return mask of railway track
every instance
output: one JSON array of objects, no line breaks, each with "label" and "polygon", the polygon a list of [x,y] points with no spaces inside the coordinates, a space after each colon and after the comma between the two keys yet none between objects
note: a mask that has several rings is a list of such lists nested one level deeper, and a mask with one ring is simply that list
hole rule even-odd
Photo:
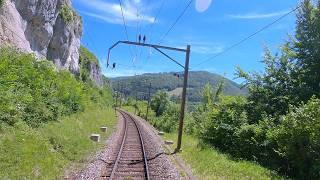
[{"label": "railway track", "polygon": [[146,152],[144,143],[140,129],[135,119],[129,114],[123,111],[119,110],[118,112],[123,116],[124,122],[124,130],[122,133],[122,141],[118,144],[117,149],[114,154],[114,158],[112,163],[107,164],[106,170],[101,177],[104,179],[141,179],[150,179],[149,174],[148,164]]}]

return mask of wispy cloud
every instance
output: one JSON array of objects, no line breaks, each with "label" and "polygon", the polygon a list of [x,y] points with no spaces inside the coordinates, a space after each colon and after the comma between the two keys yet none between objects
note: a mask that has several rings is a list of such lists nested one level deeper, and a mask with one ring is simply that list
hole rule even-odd
[{"label": "wispy cloud", "polygon": [[120,69],[119,71],[119,69],[116,71],[109,71],[104,73],[105,76],[110,77],[116,77],[131,76],[139,75],[147,73],[147,71],[139,70],[128,70]]},{"label": "wispy cloud", "polygon": [[[79,12],[83,14],[97,19],[99,19],[109,23],[116,24],[122,24],[123,22],[122,17],[121,6],[117,3],[106,2],[101,0],[79,0],[84,6],[88,8],[88,10],[84,10]],[[123,0],[123,12],[126,22],[129,25],[133,25],[135,21],[136,22],[140,21],[142,23],[154,23],[155,19],[155,18],[150,15],[149,15],[142,11],[143,10],[142,5],[143,7],[142,1],[138,0]],[[138,14],[139,11],[139,16]]]},{"label": "wispy cloud", "polygon": [[229,14],[228,16],[229,18],[238,19],[262,19],[276,17],[281,16],[289,12],[290,11],[287,10],[283,11],[267,13],[256,13],[240,14]]},{"label": "wispy cloud", "polygon": [[212,44],[210,45],[194,45],[192,48],[192,52],[194,52],[200,54],[217,54],[223,52],[224,48],[223,46],[216,44]]},{"label": "wispy cloud", "polygon": [[[175,47],[177,43],[178,44],[189,44],[191,45],[191,49],[192,53],[203,54],[216,54],[220,53],[224,51],[224,45],[218,43],[210,42],[205,42],[191,41],[187,41],[183,43],[170,42],[170,44],[174,45]],[[177,46],[177,47],[181,48],[185,48],[185,46]]]}]

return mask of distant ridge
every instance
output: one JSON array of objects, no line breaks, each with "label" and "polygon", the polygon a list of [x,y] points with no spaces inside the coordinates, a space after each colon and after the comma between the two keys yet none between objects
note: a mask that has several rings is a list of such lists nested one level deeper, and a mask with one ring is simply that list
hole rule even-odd
[{"label": "distant ridge", "polygon": [[[148,85],[150,81],[152,84],[151,93],[153,94],[159,90],[163,90],[168,91],[170,95],[174,96],[178,96],[181,92],[183,83],[183,72],[168,72],[164,73],[148,73],[140,75],[123,77],[112,78],[111,81],[114,90],[120,90],[124,95],[134,97],[137,95],[139,99],[146,99],[148,92]],[[240,85],[236,83],[217,74],[204,71],[191,71],[189,75],[188,92],[188,100],[191,102],[201,102],[201,91],[206,84],[209,83],[215,88],[222,79],[225,83],[223,93],[226,95],[234,95],[236,96],[241,95],[245,96],[247,93],[247,89],[240,89]],[[180,78],[173,75],[174,73],[179,74]]]}]

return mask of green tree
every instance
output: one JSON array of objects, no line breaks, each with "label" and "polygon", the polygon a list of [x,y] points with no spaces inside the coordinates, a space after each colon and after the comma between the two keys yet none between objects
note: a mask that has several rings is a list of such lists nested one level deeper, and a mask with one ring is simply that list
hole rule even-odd
[{"label": "green tree", "polygon": [[298,94],[303,101],[306,101],[315,94],[319,99],[320,95],[320,45],[320,1],[318,1],[317,7],[313,4],[311,0],[304,0],[302,6],[297,15],[297,25],[295,38],[292,44],[292,48],[296,55],[296,59],[297,71],[295,75],[295,78],[297,82],[297,86],[300,90]]},{"label": "green tree", "polygon": [[170,101],[169,100],[168,94],[164,91],[159,91],[152,97],[151,102],[151,106],[152,110],[154,110],[156,114],[157,117],[162,115],[166,109],[169,104]]},{"label": "green tree", "polygon": [[289,43],[286,43],[281,49],[281,53],[273,56],[269,49],[266,48],[263,63],[264,61],[265,67],[265,72],[261,74],[259,73],[247,73],[242,70],[238,67],[237,72],[238,76],[246,80],[245,84],[249,90],[247,109],[251,123],[257,122],[262,119],[264,114],[279,116],[277,115],[284,115],[288,110],[289,104],[296,104],[300,101],[296,94],[297,88],[296,90],[295,82],[292,76],[293,72],[295,72],[295,64],[291,61],[296,55],[289,49]]}]

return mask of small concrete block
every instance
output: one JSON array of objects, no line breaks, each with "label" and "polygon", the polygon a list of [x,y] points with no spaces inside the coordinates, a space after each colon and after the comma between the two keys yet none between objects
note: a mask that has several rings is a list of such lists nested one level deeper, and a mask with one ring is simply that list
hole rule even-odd
[{"label": "small concrete block", "polygon": [[174,144],[173,141],[169,140],[166,140],[165,143],[166,145],[170,145]]},{"label": "small concrete block", "polygon": [[91,134],[90,138],[91,140],[96,142],[100,142],[100,134]]},{"label": "small concrete block", "polygon": [[161,131],[157,133],[159,134],[157,135],[163,136],[164,134],[165,133]]},{"label": "small concrete block", "polygon": [[107,127],[100,127],[100,130],[103,132],[107,132]]}]

